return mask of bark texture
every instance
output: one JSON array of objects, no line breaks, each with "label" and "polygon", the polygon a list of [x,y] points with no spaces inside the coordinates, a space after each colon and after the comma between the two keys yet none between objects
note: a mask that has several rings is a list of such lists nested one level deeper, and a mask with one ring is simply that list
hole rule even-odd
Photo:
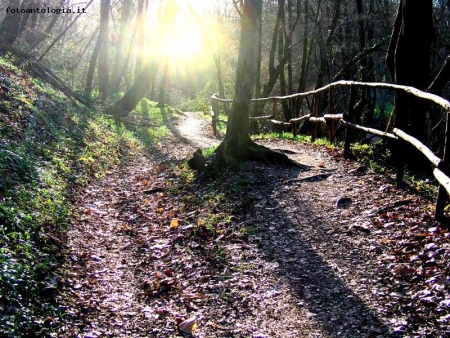
[{"label": "bark texture", "polygon": [[[402,0],[399,4],[397,15],[394,26],[387,56],[387,63],[393,82],[397,84],[411,86],[421,90],[426,90],[428,86],[428,82],[430,62],[430,50],[434,36],[434,32],[432,20],[432,0]],[[391,119],[389,129],[395,127],[400,128],[409,134],[421,140],[425,138],[426,115],[426,105],[423,100],[415,98],[406,93],[398,92],[396,96],[394,113]]]},{"label": "bark texture", "polygon": [[276,152],[270,150],[253,142],[250,138],[249,133],[249,115],[252,96],[254,90],[256,77],[258,56],[260,45],[258,37],[261,23],[262,0],[246,0],[242,9],[241,24],[241,35],[237,69],[235,93],[226,135],[223,141],[215,151],[221,166],[230,167],[235,167],[240,162],[248,160],[252,160],[270,162],[274,161],[278,162],[294,164],[286,155]]}]

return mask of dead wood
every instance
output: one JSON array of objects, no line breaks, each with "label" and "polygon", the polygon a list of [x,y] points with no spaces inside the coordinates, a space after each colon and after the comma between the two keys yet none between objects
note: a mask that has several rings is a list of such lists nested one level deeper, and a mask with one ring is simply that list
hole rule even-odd
[{"label": "dead wood", "polygon": [[427,157],[430,162],[436,166],[439,166],[442,160],[438,157],[427,147],[417,139],[407,134],[401,130],[396,128],[393,128],[393,133],[404,140],[408,142],[418,149],[421,153]]},{"label": "dead wood", "polygon": [[414,202],[414,200],[410,199],[406,199],[402,200],[396,201],[388,205],[386,205],[376,211],[376,214],[380,214],[388,212],[388,211],[398,207],[410,204]]},{"label": "dead wood", "polygon": [[354,129],[365,131],[365,132],[376,135],[393,139],[397,140],[399,138],[398,137],[390,133],[380,131],[376,129],[365,127],[355,124],[349,122],[344,120],[340,120],[340,123],[347,127]]},{"label": "dead wood", "polygon": [[64,84],[62,80],[48,68],[44,66],[37,62],[33,56],[18,49],[12,46],[5,44],[0,44],[0,49],[11,53],[21,60],[22,65],[23,64],[25,69],[28,69],[39,78],[43,81],[49,84],[56,89],[59,90],[65,94],[73,104],[77,104],[76,101],[87,107],[91,109],[95,109],[89,101],[85,99],[80,95],[76,93],[70,88]]},{"label": "dead wood", "polygon": [[156,193],[165,191],[168,188],[162,187],[157,187],[155,188],[154,188],[142,191],[143,193],[148,195]]},{"label": "dead wood", "polygon": [[310,175],[305,177],[297,178],[299,179],[290,180],[289,183],[298,183],[306,181],[311,182],[317,181],[321,181],[326,179],[332,174],[324,173],[320,173],[318,174]]}]

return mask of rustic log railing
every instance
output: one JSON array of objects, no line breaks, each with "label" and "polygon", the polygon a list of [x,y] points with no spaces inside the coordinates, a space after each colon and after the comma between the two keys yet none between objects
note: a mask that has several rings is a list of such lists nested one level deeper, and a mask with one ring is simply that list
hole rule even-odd
[{"label": "rustic log railing", "polygon": [[[286,96],[278,96],[266,98],[253,99],[252,102],[266,102],[271,101],[273,104],[272,115],[255,117],[250,117],[250,120],[270,120],[272,124],[284,126],[291,126],[295,137],[297,130],[296,126],[303,121],[311,121],[311,142],[315,141],[317,134],[317,123],[322,123],[328,126],[330,141],[334,142],[336,137],[335,122],[337,121],[345,127],[346,131],[345,135],[344,156],[349,157],[352,130],[359,130],[385,138],[396,140],[401,140],[410,144],[420,151],[435,167],[433,173],[439,184],[439,187],[435,211],[435,220],[444,220],[444,211],[448,196],[450,192],[449,163],[450,141],[448,137],[450,130],[450,102],[442,97],[419,90],[413,87],[384,83],[368,83],[352,81],[337,81],[318,89],[302,93],[298,93]],[[391,133],[359,125],[353,123],[353,109],[356,98],[356,91],[357,87],[366,87],[402,91],[409,93],[415,96],[432,102],[442,107],[445,111],[446,128],[444,150],[442,159],[437,156],[425,145],[417,139],[401,130],[394,127]],[[292,119],[287,122],[275,120],[277,101],[289,100],[313,95],[312,113]],[[335,92],[336,87],[350,87],[350,94],[348,110],[346,114],[334,114]],[[232,99],[221,99],[215,93],[211,98],[211,112],[213,129],[216,136],[219,117],[219,103],[231,103]],[[328,113],[319,117],[319,93],[328,91]]]}]

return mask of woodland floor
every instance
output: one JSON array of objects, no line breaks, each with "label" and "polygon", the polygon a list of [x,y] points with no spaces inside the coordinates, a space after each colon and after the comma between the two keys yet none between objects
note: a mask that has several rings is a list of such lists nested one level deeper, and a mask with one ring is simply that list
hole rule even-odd
[{"label": "woodland floor", "polygon": [[309,167],[304,170],[248,163],[243,171],[226,173],[216,180],[190,177],[180,165],[197,149],[219,144],[212,138],[208,122],[190,114],[168,121],[172,132],[160,145],[151,148],[148,155],[137,158],[108,173],[105,179],[86,188],[80,198],[68,239],[66,275],[61,278],[64,287],[60,296],[67,313],[58,320],[59,337],[188,337],[195,320],[194,337],[450,337],[450,309],[449,278],[450,234],[445,226],[432,221],[433,201],[418,194],[411,188],[398,189],[389,175],[374,174],[358,162],[344,159],[340,151],[298,142],[282,140],[266,140],[259,143],[285,152],[293,159]]}]

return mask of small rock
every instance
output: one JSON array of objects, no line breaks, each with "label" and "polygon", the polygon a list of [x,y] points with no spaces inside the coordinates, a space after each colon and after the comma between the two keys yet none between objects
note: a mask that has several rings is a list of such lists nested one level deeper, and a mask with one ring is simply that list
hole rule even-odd
[{"label": "small rock", "polygon": [[432,250],[436,248],[438,246],[434,243],[430,243],[426,245],[425,248],[427,250]]},{"label": "small rock", "polygon": [[361,224],[359,225],[355,225],[355,228],[360,231],[364,233],[369,234],[371,231],[368,225],[366,224]]},{"label": "small rock", "polygon": [[364,175],[367,171],[367,167],[365,166],[360,166],[360,167],[353,169],[349,170],[348,173],[351,174],[360,175]]},{"label": "small rock", "polygon": [[389,337],[403,337],[405,333],[405,328],[402,326],[400,326],[395,328],[389,333]]},{"label": "small rock", "polygon": [[380,254],[384,251],[383,250],[380,245],[371,244],[369,248],[369,250],[376,253],[376,254]]},{"label": "small rock", "polygon": [[58,289],[54,286],[45,286],[41,291],[41,295],[44,297],[53,297],[57,295],[58,293]]},{"label": "small rock", "polygon": [[341,197],[337,200],[336,204],[336,208],[341,209],[347,209],[351,206],[352,202],[352,199],[348,197]]},{"label": "small rock", "polygon": [[104,260],[98,256],[94,255],[91,255],[90,258],[94,261],[98,262],[102,262]]}]

